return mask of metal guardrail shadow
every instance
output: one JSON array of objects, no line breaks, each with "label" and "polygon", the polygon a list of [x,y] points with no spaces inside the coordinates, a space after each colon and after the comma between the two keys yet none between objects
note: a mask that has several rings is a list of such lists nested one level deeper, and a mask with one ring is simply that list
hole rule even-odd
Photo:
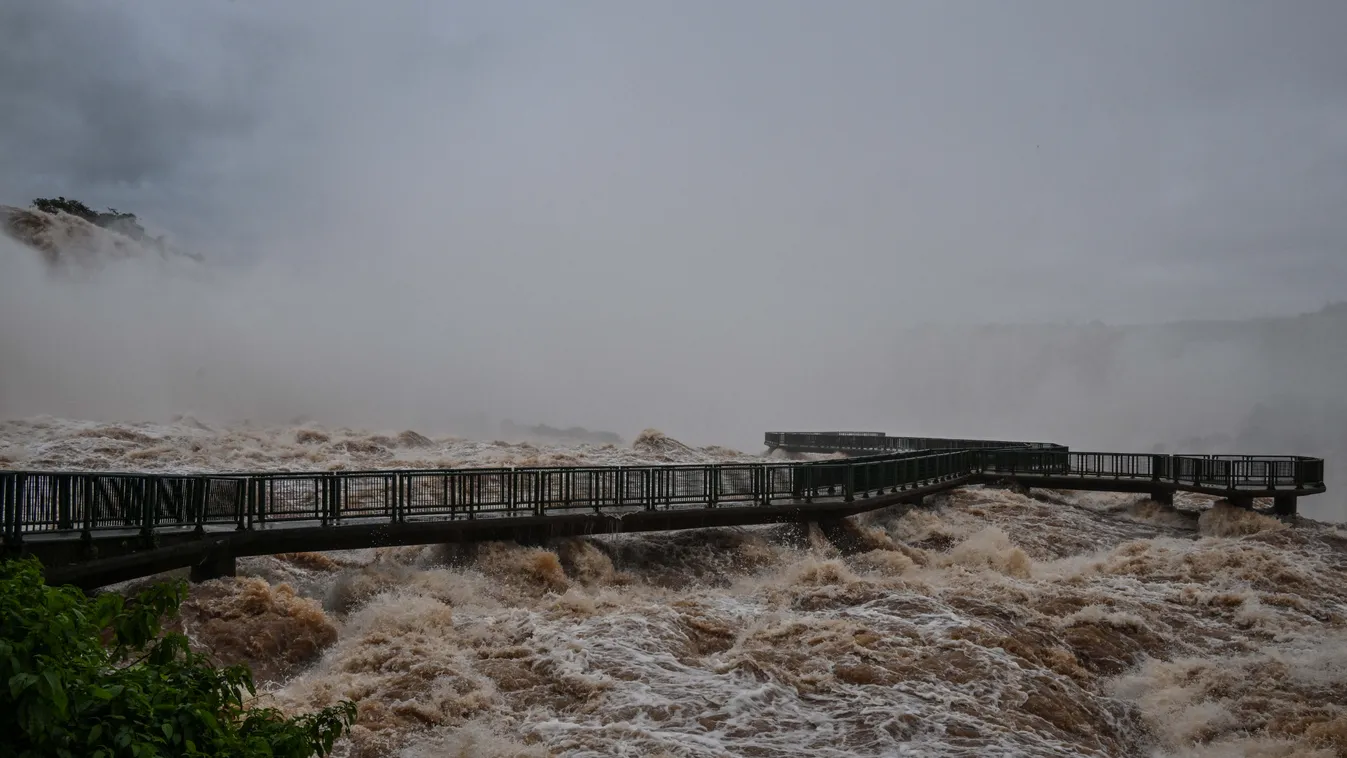
[{"label": "metal guardrail shadow", "polygon": [[843,452],[855,457],[834,460],[688,465],[515,468],[194,475],[88,472],[0,472],[4,546],[12,550],[34,537],[80,539],[130,530],[150,540],[160,532],[247,530],[294,524],[326,526],[375,521],[397,523],[593,513],[621,513],[797,503],[846,502],[990,475],[1141,481],[1200,489],[1272,491],[1306,495],[1324,491],[1322,459],[1290,456],[1200,456],[1075,452],[1051,443],[904,437],[858,432],[794,433],[773,432],[764,436],[768,447],[807,452]]}]

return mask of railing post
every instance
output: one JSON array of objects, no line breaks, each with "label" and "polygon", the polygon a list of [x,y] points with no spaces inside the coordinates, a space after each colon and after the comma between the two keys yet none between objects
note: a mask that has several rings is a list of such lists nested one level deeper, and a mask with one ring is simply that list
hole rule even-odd
[{"label": "railing post", "polygon": [[474,483],[479,475],[468,473],[466,474],[459,474],[461,484],[463,488],[463,504],[467,512],[467,516],[469,520],[475,520],[476,516],[476,511],[479,501],[474,492]]},{"label": "railing post", "polygon": [[331,474],[319,474],[312,479],[315,513],[322,527],[328,526],[331,505],[330,501],[331,495],[329,479]]},{"label": "railing post", "polygon": [[141,539],[148,545],[152,543],[154,521],[157,511],[158,488],[152,485],[154,481],[142,475],[137,481],[140,490],[141,518]]},{"label": "railing post", "polygon": [[92,541],[93,514],[94,506],[92,481],[84,476],[80,476],[75,480],[81,491],[81,540],[87,544]]},{"label": "railing post", "polygon": [[10,536],[11,544],[16,547],[20,546],[23,541],[24,508],[26,499],[28,474],[21,473],[16,476],[13,504],[12,532]]},{"label": "railing post", "polygon": [[535,515],[545,515],[545,506],[547,498],[544,492],[544,473],[540,471],[531,471],[529,474],[529,501]]},{"label": "railing post", "polygon": [[204,477],[196,477],[193,481],[193,490],[192,503],[194,523],[194,532],[199,536],[204,534],[205,511],[208,503],[208,479]]},{"label": "railing post", "polygon": [[330,475],[329,490],[329,517],[332,524],[339,524],[344,510],[345,480],[335,473]]},{"label": "railing post", "polygon": [[12,529],[11,525],[13,519],[12,488],[15,475],[0,472],[0,544],[7,549]]},{"label": "railing post", "polygon": [[56,478],[58,502],[58,529],[63,530],[73,529],[72,498],[71,490],[72,484],[72,475],[58,475]]},{"label": "railing post", "polygon": [[545,515],[545,498],[544,494],[545,488],[544,473],[535,471],[532,475],[533,485],[533,502],[535,515],[540,517]]},{"label": "railing post", "polygon": [[261,506],[259,502],[264,495],[263,492],[266,480],[258,478],[249,479],[251,487],[250,497],[248,504],[246,528],[250,530],[254,528],[254,525],[257,518],[257,512]]},{"label": "railing post", "polygon": [[5,549],[17,548],[19,531],[18,524],[18,494],[19,490],[18,481],[23,474],[9,474],[0,479],[0,501],[3,507],[3,541]]},{"label": "railing post", "polygon": [[246,478],[239,482],[237,487],[233,488],[237,495],[233,498],[236,523],[236,530],[241,531],[245,530],[247,514],[251,507],[250,502],[251,498],[252,482],[251,478]]},{"label": "railing post", "polygon": [[267,517],[267,512],[274,489],[274,479],[267,477],[259,480],[259,484],[258,495],[256,503],[255,524],[261,525],[265,525]]},{"label": "railing post", "polygon": [[[394,520],[397,523],[405,523],[404,478],[401,474],[395,473],[392,477],[394,500],[393,504]],[[515,500],[515,487],[512,482],[511,491],[511,509],[514,510]],[[511,470],[513,480],[514,470]]]}]

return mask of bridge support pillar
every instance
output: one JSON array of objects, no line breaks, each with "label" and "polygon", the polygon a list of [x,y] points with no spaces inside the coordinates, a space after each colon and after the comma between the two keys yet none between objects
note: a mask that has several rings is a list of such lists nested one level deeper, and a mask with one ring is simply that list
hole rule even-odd
[{"label": "bridge support pillar", "polygon": [[1251,509],[1253,508],[1253,499],[1251,496],[1243,495],[1234,495],[1227,498],[1230,503],[1239,507]]},{"label": "bridge support pillar", "polygon": [[532,529],[525,533],[517,534],[514,538],[514,542],[521,547],[545,548],[550,538],[545,531],[546,524],[540,529]]},{"label": "bridge support pillar", "polygon": [[213,579],[236,576],[236,558],[231,554],[220,551],[212,551],[205,556],[202,561],[191,566],[189,580],[195,584]]},{"label": "bridge support pillar", "polygon": [[1150,494],[1150,498],[1157,503],[1170,506],[1174,505],[1174,496],[1175,494],[1173,490],[1155,490]]},{"label": "bridge support pillar", "polygon": [[1293,517],[1297,515],[1297,497],[1290,495],[1283,495],[1274,497],[1273,511],[1275,516],[1282,517]]},{"label": "bridge support pillar", "polygon": [[826,518],[815,522],[821,534],[830,543],[844,556],[853,555],[863,551],[858,531],[846,518]]}]

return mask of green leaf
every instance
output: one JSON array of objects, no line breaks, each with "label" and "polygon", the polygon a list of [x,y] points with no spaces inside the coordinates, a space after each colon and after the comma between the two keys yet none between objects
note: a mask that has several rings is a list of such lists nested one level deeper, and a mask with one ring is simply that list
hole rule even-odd
[{"label": "green leaf", "polygon": [[37,682],[39,680],[35,674],[22,673],[12,676],[8,682],[10,691],[11,698],[17,699],[20,693]]},{"label": "green leaf", "polygon": [[47,695],[51,700],[55,706],[59,714],[63,715],[67,712],[68,701],[66,693],[62,687],[60,675],[54,670],[49,668],[43,671],[42,676],[46,683],[48,691]]},{"label": "green leaf", "polygon": [[111,592],[90,599],[77,589],[46,587],[36,559],[0,560],[0,756],[69,756],[73,758],[155,758],[159,755],[246,758],[274,755],[289,758],[328,755],[336,741],[354,724],[355,706],[347,701],[312,714],[290,717],[274,709],[249,707],[244,691],[256,696],[251,673],[243,666],[216,668],[207,657],[192,651],[184,635],[163,633],[163,619],[175,614],[186,595],[186,583],[155,585],[128,601]]}]

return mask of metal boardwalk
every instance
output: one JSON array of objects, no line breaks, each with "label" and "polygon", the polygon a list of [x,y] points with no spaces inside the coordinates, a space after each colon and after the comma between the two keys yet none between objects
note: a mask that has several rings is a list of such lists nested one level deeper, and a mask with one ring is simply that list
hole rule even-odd
[{"label": "metal boardwalk", "polygon": [[866,432],[772,433],[764,435],[768,448],[797,453],[842,453],[850,457],[825,460],[683,465],[353,471],[300,473],[157,474],[92,472],[0,472],[4,552],[39,556],[52,580],[95,586],[182,566],[196,566],[200,577],[230,572],[235,556],[401,544],[500,539],[538,541],[561,536],[832,519],[896,503],[920,501],[925,495],[968,484],[1008,480],[1022,486],[1136,492],[1171,501],[1175,491],[1201,492],[1251,506],[1254,498],[1271,498],[1278,515],[1294,515],[1298,497],[1325,492],[1323,459],[1298,456],[1217,456],[1078,452],[1052,443],[901,437]]}]

